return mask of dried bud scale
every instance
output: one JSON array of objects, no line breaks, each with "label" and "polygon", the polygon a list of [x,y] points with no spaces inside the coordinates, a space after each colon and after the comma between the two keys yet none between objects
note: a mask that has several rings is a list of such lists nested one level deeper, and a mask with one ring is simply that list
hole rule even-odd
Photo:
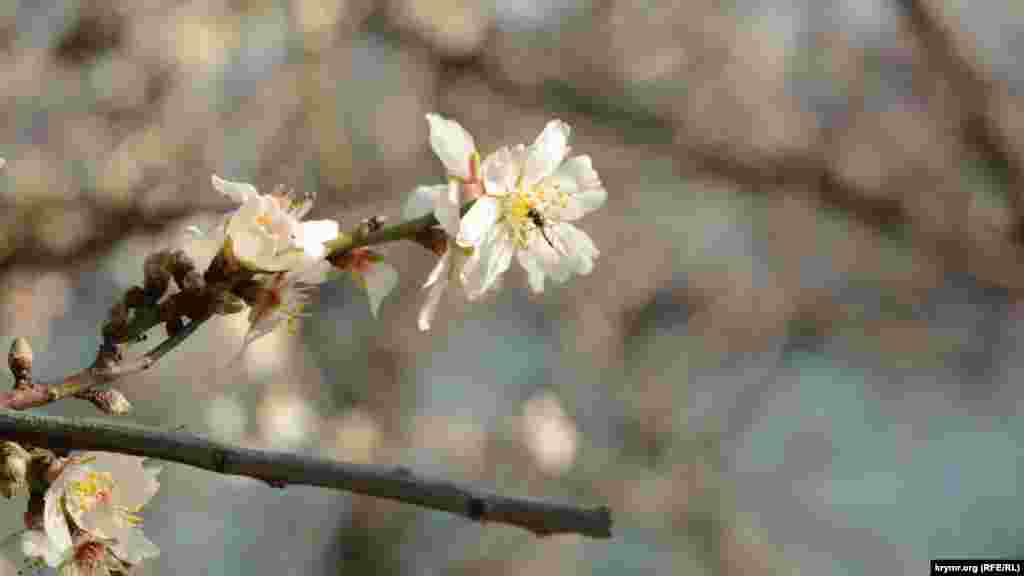
[{"label": "dried bud scale", "polygon": [[80,394],[79,397],[90,402],[98,409],[106,414],[119,416],[130,413],[132,409],[132,405],[120,391],[112,388],[108,389],[100,389],[92,388]]},{"label": "dried bud scale", "polygon": [[170,251],[162,250],[151,254],[145,259],[143,267],[144,275],[144,290],[147,303],[153,304],[159,301],[168,289],[172,276],[169,270],[172,257]]}]

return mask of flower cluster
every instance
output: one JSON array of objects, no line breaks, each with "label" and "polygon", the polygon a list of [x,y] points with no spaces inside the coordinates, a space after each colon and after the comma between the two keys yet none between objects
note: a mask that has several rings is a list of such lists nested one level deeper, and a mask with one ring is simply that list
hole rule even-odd
[{"label": "flower cluster", "polygon": [[[599,252],[590,237],[571,222],[604,205],[606,194],[588,155],[569,157],[570,126],[559,120],[551,120],[532,144],[500,148],[481,162],[473,137],[456,122],[429,114],[430,145],[449,173],[449,184],[416,188],[406,205],[405,216],[412,217],[432,212],[449,240],[444,254],[431,273],[425,285],[429,292],[419,318],[420,330],[429,330],[444,289],[454,280],[461,281],[468,300],[476,300],[497,288],[514,255],[526,272],[531,290],[543,292],[546,277],[562,284],[574,274],[588,275]],[[460,218],[463,200],[473,200],[472,207]]]},{"label": "flower cluster", "polygon": [[[314,198],[310,195],[299,198],[279,188],[269,194],[260,194],[252,184],[229,181],[213,175],[211,179],[214,189],[240,206],[224,218],[209,236],[212,241],[219,243],[228,260],[255,274],[258,282],[250,298],[249,328],[243,343],[241,353],[255,340],[271,332],[282,322],[292,324],[301,315],[317,286],[328,280],[333,267],[325,258],[327,254],[326,244],[340,236],[339,223],[333,220],[301,220],[312,208]],[[397,282],[397,272],[384,262],[366,263],[352,273],[360,274],[361,284],[369,293],[372,313],[376,314],[381,300]],[[370,281],[379,277],[390,278],[385,282]]]},{"label": "flower cluster", "polygon": [[[407,222],[385,230],[377,217],[364,221],[351,236],[342,233],[336,220],[303,220],[313,207],[313,195],[297,196],[280,188],[263,195],[251,184],[211,177],[212,187],[237,206],[206,233],[192,226],[190,234],[216,255],[201,277],[194,257],[182,250],[166,251],[147,259],[145,284],[128,292],[112,313],[116,320],[104,326],[104,343],[117,345],[145,334],[117,335],[133,309],[181,302],[181,310],[168,305],[155,314],[173,336],[183,326],[183,317],[195,319],[237,312],[249,305],[249,325],[238,356],[254,341],[301,316],[316,289],[339,271],[348,271],[368,295],[371,313],[376,317],[383,298],[397,286],[398,274],[371,245],[402,238],[418,240],[440,256],[424,285],[428,293],[417,322],[421,331],[430,329],[447,288],[456,284],[465,300],[476,301],[498,290],[514,256],[526,273],[531,291],[542,293],[547,279],[560,284],[575,275],[589,275],[599,254],[590,236],[573,223],[604,204],[607,194],[587,155],[569,157],[570,126],[559,120],[550,120],[533,143],[502,147],[482,158],[473,137],[457,122],[429,113],[430,145],[447,172],[447,183],[416,188],[403,209]],[[43,474],[32,467],[39,457],[8,441],[0,449],[0,495],[9,496],[28,487],[31,494],[25,530],[17,535],[21,550],[36,567],[56,567],[62,575],[122,574],[160,551],[142,532],[140,512],[158,490],[158,468],[145,468],[140,457],[90,452],[61,459],[44,450],[47,464]],[[131,406],[111,390],[99,405],[112,414],[123,413]],[[169,296],[166,292],[172,279],[182,292]]]},{"label": "flower cluster", "polygon": [[[559,120],[550,121],[531,145],[504,146],[482,159],[474,139],[458,122],[429,113],[430,145],[448,173],[447,183],[416,188],[404,206],[403,215],[408,221],[433,213],[439,244],[433,248],[441,256],[423,286],[428,292],[418,318],[419,329],[429,330],[448,286],[460,283],[465,300],[476,301],[498,289],[514,255],[525,272],[532,291],[542,293],[547,278],[561,284],[574,275],[589,275],[599,252],[588,234],[573,223],[603,205],[607,194],[587,155],[569,157],[570,126]],[[250,325],[241,350],[283,322],[291,323],[301,315],[317,285],[329,279],[332,268],[349,271],[369,297],[372,314],[376,316],[382,300],[397,285],[398,273],[380,254],[363,245],[327,261],[330,245],[346,237],[334,220],[301,221],[312,207],[313,197],[297,198],[279,189],[270,194],[261,194],[252,185],[212,176],[213,187],[239,206],[208,235],[233,262],[257,275],[258,287],[248,299]]]},{"label": "flower cluster", "polygon": [[159,549],[142,533],[140,512],[159,489],[157,478],[160,468],[143,466],[141,457],[99,452],[89,452],[68,458],[61,466],[52,466],[57,472],[43,498],[43,514],[26,514],[28,528],[20,537],[21,550],[34,567],[50,566],[58,569],[60,575],[106,575],[113,572],[124,573],[132,566],[159,555]]}]

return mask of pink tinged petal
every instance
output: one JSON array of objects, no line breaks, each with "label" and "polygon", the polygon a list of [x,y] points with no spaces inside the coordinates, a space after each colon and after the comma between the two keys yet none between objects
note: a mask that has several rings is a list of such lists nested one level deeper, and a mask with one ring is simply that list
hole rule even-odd
[{"label": "pink tinged petal", "polygon": [[550,209],[555,212],[557,220],[570,221],[575,220],[603,206],[606,200],[607,193],[594,170],[589,156],[584,155],[571,158],[562,164],[552,177],[561,191],[567,194],[565,206],[554,206]]},{"label": "pink tinged petal", "polygon": [[433,150],[446,168],[447,172],[462,179],[467,180],[471,177],[470,165],[472,157],[476,150],[474,141],[471,135],[455,121],[446,119],[436,114],[426,114],[430,129],[430,143]]},{"label": "pink tinged petal", "polygon": [[492,196],[502,196],[506,195],[515,189],[519,178],[521,174],[522,158],[525,154],[525,148],[521,147],[514,149],[503,147],[490,155],[484,160],[481,169],[481,177],[484,183],[485,193]]},{"label": "pink tinged petal", "polygon": [[478,246],[489,233],[494,229],[500,215],[500,204],[498,199],[486,197],[481,197],[472,206],[462,219],[457,237],[457,242],[460,246],[467,247]]},{"label": "pink tinged petal", "polygon": [[118,499],[117,504],[131,508],[141,507],[148,503],[159,487],[159,483],[156,479],[156,475],[161,468],[144,467],[144,457],[102,452],[92,452],[93,459],[88,466],[95,470],[110,472],[117,483],[116,495]]},{"label": "pink tinged petal", "polygon": [[367,271],[362,274],[362,282],[365,288],[369,297],[371,312],[376,319],[381,302],[394,288],[397,284],[398,280],[398,272],[394,267],[384,262],[373,264]]},{"label": "pink tinged petal", "polygon": [[213,187],[226,197],[235,202],[240,204],[245,203],[251,198],[259,195],[257,189],[251,184],[240,182],[235,182],[223,179],[213,173],[211,180]]},{"label": "pink tinged petal", "polygon": [[448,235],[455,236],[459,233],[461,203],[460,202],[460,184],[453,180],[449,184],[447,189],[444,194],[438,196],[436,199],[433,212],[440,225]]},{"label": "pink tinged petal", "polygon": [[430,214],[434,209],[438,198],[446,193],[448,189],[447,185],[442,184],[431,186],[420,186],[414,189],[410,196],[403,207],[402,217],[406,220],[412,220]]},{"label": "pink tinged petal", "polygon": [[532,186],[555,171],[565,158],[569,151],[568,140],[571,131],[568,125],[560,120],[555,119],[549,122],[529,149],[524,165],[523,178],[528,186]]}]

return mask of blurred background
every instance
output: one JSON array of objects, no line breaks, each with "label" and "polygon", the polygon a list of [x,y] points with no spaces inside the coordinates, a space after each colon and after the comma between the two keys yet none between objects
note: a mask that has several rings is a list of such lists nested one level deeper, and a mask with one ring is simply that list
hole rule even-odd
[{"label": "blurred background", "polygon": [[[281,330],[253,344],[242,367],[226,367],[246,329],[245,315],[216,319],[151,372],[122,383],[139,423],[203,433],[247,446],[292,450],[352,461],[403,465],[504,493],[610,506],[615,514],[614,539],[549,538],[371,498],[300,487],[281,489],[167,464],[162,489],[146,513],[146,531],[164,550],[141,574],[922,574],[930,556],[1023,557],[1020,482],[1024,445],[1022,361],[1017,351],[1024,327],[1024,3],[954,0],[696,0],[681,2],[587,0],[211,0],[8,0],[0,4],[0,178],[0,335],[31,339],[39,378],[55,380],[93,360],[101,321],[120,292],[141,281],[141,261],[151,250],[181,243],[184,226],[210,224],[224,205],[209,183],[211,172],[268,190],[279,184],[319,194],[313,218],[337,217],[346,228],[374,213],[396,217],[411,188],[445,178],[427,143],[427,111],[455,118],[474,134],[481,152],[532,139],[552,116],[572,124],[574,151],[591,155],[609,194],[606,207],[581,222],[603,253],[593,274],[534,297],[515,266],[500,296],[487,305],[443,308],[432,333],[417,332],[416,314],[434,257],[410,242],[386,249],[403,276],[374,322],[364,295],[346,278],[324,286],[297,335]],[[24,500],[0,503],[0,528],[18,529]],[[70,400],[45,411],[95,416],[92,406]]]}]

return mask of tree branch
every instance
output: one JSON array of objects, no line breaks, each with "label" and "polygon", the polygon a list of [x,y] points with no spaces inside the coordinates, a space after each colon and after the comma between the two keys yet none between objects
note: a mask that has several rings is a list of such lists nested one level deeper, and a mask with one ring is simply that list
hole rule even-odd
[{"label": "tree branch", "polygon": [[25,444],[59,450],[90,450],[122,453],[176,462],[218,473],[251,477],[277,487],[293,484],[324,487],[394,500],[459,515],[480,522],[493,522],[517,526],[540,536],[564,533],[576,533],[596,538],[611,538],[611,511],[606,507],[585,509],[546,501],[508,497],[482,491],[442,479],[423,477],[404,467],[390,467],[337,462],[289,453],[255,450],[232,446],[187,433],[165,431],[129,424],[0,411],[0,438]]},{"label": "tree branch", "polygon": [[18,382],[13,390],[0,393],[0,408],[7,408],[13,410],[23,410],[44,405],[72,396],[78,396],[97,385],[110,383],[125,376],[147,370],[168,352],[180,344],[192,334],[207,318],[202,318],[193,321],[186,325],[173,336],[168,338],[139,358],[127,361],[116,360],[109,352],[101,350],[94,364],[51,384],[33,381]]},{"label": "tree branch", "polygon": [[942,74],[951,84],[959,101],[963,141],[973,145],[981,153],[993,169],[1001,171],[1006,183],[1006,191],[1015,217],[1013,242],[1024,245],[1024,160],[1016,149],[1008,130],[995,109],[999,99],[1008,96],[1006,87],[986,73],[975,53],[976,47],[965,45],[952,28],[953,24],[943,12],[942,6],[928,0],[896,0],[896,5],[902,10],[910,32],[915,36],[923,51],[926,65]]}]

